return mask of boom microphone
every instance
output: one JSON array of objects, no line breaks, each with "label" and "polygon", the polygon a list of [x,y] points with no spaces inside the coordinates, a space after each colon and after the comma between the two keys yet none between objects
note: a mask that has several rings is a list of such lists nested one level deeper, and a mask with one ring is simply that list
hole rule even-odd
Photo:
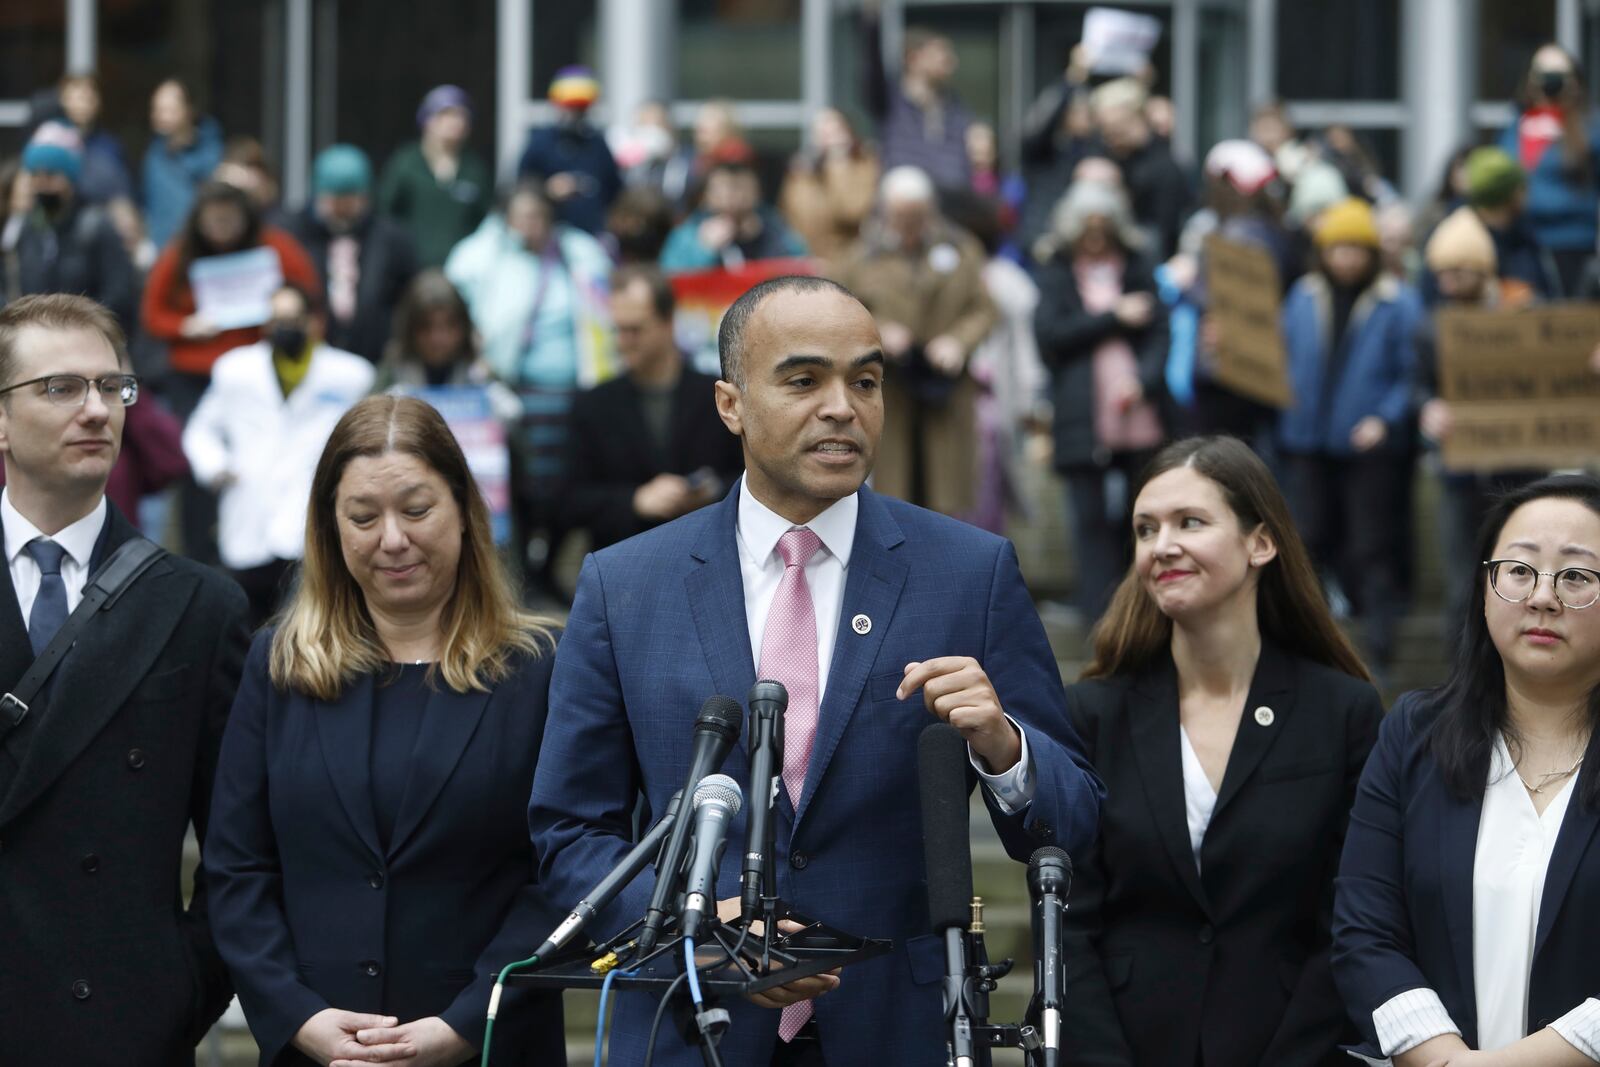
[{"label": "boom microphone", "polygon": [[597,912],[611,902],[620,891],[637,876],[657,853],[662,842],[678,820],[682,793],[675,791],[664,815],[618,865],[587,893],[533,955],[541,959],[547,959],[566,944],[587,925]]},{"label": "boom microphone", "polygon": [[972,884],[967,746],[957,729],[942,721],[925,727],[918,740],[919,781],[930,919],[933,931],[944,933],[946,950],[946,975],[944,987],[944,1016],[949,1029],[949,1051],[953,1067],[973,1067],[975,1060],[972,1019],[967,1007],[966,984],[967,967],[965,929],[970,915]]},{"label": "boom microphone", "polygon": [[715,890],[719,863],[726,845],[729,826],[742,807],[742,793],[737,783],[727,775],[717,774],[702,779],[693,796],[695,843],[687,880],[685,905],[680,927],[684,937],[697,938],[707,913],[716,916]]},{"label": "boom microphone", "polygon": [[1028,866],[1027,879],[1032,905],[1035,970],[1035,989],[1040,1015],[1045,1067],[1055,1067],[1059,1064],[1061,1019],[1064,979],[1062,953],[1063,918],[1072,875],[1070,856],[1060,848],[1045,845],[1031,855]]},{"label": "boom microphone", "polygon": [[[721,694],[708,698],[701,708],[694,727],[694,747],[689,770],[681,796],[692,798],[699,783],[707,775],[719,769],[739,735],[743,714],[738,701]],[[679,818],[675,823],[657,864],[655,885],[648,911],[638,937],[637,951],[641,957],[654,946],[677,888],[688,848],[691,819]]]},{"label": "boom microphone", "polygon": [[763,885],[770,853],[769,841],[775,822],[775,807],[782,779],[784,726],[783,721],[788,699],[786,688],[776,681],[758,681],[751,689],[747,699],[751,718],[750,806],[741,878],[741,919],[748,924],[759,914],[763,892],[770,896],[777,894],[775,885]]}]

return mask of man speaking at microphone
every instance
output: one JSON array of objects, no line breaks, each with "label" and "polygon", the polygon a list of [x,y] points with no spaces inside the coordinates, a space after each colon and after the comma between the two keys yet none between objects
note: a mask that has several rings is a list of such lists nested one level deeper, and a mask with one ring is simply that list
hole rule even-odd
[{"label": "man speaking at microphone", "polygon": [[[736,1005],[720,1054],[726,1064],[847,1067],[943,1062],[943,944],[929,929],[916,773],[918,736],[933,714],[961,730],[995,826],[1012,858],[1022,861],[1040,844],[1079,850],[1094,834],[1102,791],[1067,720],[1060,675],[1008,541],[865,489],[882,429],[883,348],[870,313],[845,288],[820,278],[787,277],[756,285],[729,309],[718,332],[722,377],[715,387],[719,415],[742,443],[746,474],[725,500],[587,558],[550,686],[552,708],[530,806],[530,825],[551,899],[574,902],[628,851],[630,814],[640,791],[658,816],[689,769],[695,711],[713,692],[743,697],[758,677],[783,682],[789,693],[776,824],[778,894],[796,911],[857,936],[894,939],[893,952],[831,974],[802,979]],[[618,997],[611,1039],[613,1063],[642,1063],[655,1001],[636,995]],[[590,932],[606,937],[645,913],[652,889],[649,871],[590,923]],[[654,1063],[690,1067],[702,1057],[664,1026]],[[742,746],[722,767],[755,799]],[[723,862],[717,895],[737,898],[740,863]],[[732,823],[730,857],[743,847],[744,815]]]}]

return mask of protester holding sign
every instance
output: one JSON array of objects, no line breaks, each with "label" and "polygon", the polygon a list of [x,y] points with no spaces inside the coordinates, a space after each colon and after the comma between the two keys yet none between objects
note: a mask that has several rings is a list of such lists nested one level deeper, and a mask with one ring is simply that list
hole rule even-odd
[{"label": "protester holding sign", "polygon": [[[201,186],[183,229],[156,261],[146,282],[141,311],[145,333],[167,344],[171,369],[165,383],[167,400],[179,418],[188,419],[209,384],[212,367],[224,352],[256,343],[261,337],[260,323],[223,329],[201,312],[191,280],[191,266],[204,259],[264,249],[274,253],[283,280],[313,293],[322,287],[306,252],[288,233],[263,223],[259,210],[245,192],[218,181]],[[181,538],[185,554],[205,562],[216,562],[216,499],[189,479],[180,494]]]},{"label": "protester holding sign", "polygon": [[[1444,505],[1437,517],[1446,573],[1456,577],[1446,585],[1446,619],[1464,618],[1477,561],[1472,559],[1472,536],[1481,523],[1494,496],[1537,478],[1541,472],[1517,471],[1490,473],[1457,470],[1445,464],[1439,472]],[[1438,288],[1438,309],[1463,308],[1493,309],[1501,305],[1502,292],[1497,277],[1497,256],[1492,236],[1471,207],[1463,206],[1445,219],[1434,232],[1425,249],[1425,263]],[[1426,441],[1441,445],[1450,438],[1453,419],[1451,403],[1440,396],[1436,316],[1426,318],[1416,338],[1415,380],[1421,433]]]},{"label": "protester holding sign", "polygon": [[1315,231],[1317,264],[1291,291],[1281,313],[1293,402],[1279,417],[1278,432],[1296,521],[1326,579],[1334,577],[1365,620],[1369,662],[1379,666],[1391,651],[1394,626],[1404,606],[1399,601],[1405,506],[1410,494],[1409,425],[1415,332],[1421,308],[1412,292],[1379,268],[1379,235],[1370,205],[1353,197],[1325,211]]}]

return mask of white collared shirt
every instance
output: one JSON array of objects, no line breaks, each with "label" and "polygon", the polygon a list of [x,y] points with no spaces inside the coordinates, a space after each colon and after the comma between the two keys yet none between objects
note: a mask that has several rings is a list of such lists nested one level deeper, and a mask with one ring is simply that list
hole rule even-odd
[{"label": "white collared shirt", "polygon": [[[23,621],[27,623],[41,583],[41,572],[31,553],[25,550],[30,541],[46,536],[16,509],[7,489],[0,492],[0,520],[3,524],[4,541],[8,567]],[[94,509],[87,515],[47,538],[61,546],[65,552],[62,560],[61,575],[66,592],[68,612],[74,611],[81,599],[88,578],[92,552],[106,521],[108,510],[106,499],[102,496]]]},{"label": "white collared shirt", "polygon": [[1180,723],[1180,740],[1187,826],[1197,869],[1199,868],[1203,841],[1218,799],[1218,794],[1212,785],[1185,729]]},{"label": "white collared shirt", "polygon": [[[1537,811],[1518,775],[1502,735],[1497,737],[1481,811],[1473,867],[1473,980],[1478,1019],[1478,1050],[1494,1051],[1526,1038],[1527,997],[1544,880],[1578,776],[1569,776],[1542,813]],[[1434,1037],[1460,1031],[1433,990],[1420,987],[1395,996],[1374,1011],[1374,1024],[1384,1053],[1392,1057]],[[1550,1028],[1591,1059],[1600,1059],[1600,999],[1590,997],[1550,1024]]]},{"label": "white collared shirt", "polygon": [[[847,571],[853,547],[859,509],[859,493],[838,500],[806,525],[823,543],[803,568],[812,600],[818,638],[818,691],[819,711],[824,697],[840,620]],[[757,672],[766,622],[785,568],[777,549],[779,539],[795,525],[757,500],[742,481],[739,494],[736,533],[749,638]],[[1011,719],[1021,738],[1021,757],[1014,767],[998,775],[990,774],[969,750],[969,755],[982,780],[1006,812],[1013,815],[1031,803],[1034,779],[1026,732]]]}]

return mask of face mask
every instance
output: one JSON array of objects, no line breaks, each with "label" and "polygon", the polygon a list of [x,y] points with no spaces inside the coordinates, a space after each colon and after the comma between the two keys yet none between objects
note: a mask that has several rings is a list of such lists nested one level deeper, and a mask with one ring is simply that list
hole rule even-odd
[{"label": "face mask", "polygon": [[307,332],[304,328],[296,326],[277,324],[269,328],[266,335],[270,344],[275,351],[286,356],[300,357],[306,348]]},{"label": "face mask", "polygon": [[48,192],[43,191],[35,193],[34,198],[37,206],[50,216],[58,213],[64,205],[64,198],[61,193],[52,191]]}]

